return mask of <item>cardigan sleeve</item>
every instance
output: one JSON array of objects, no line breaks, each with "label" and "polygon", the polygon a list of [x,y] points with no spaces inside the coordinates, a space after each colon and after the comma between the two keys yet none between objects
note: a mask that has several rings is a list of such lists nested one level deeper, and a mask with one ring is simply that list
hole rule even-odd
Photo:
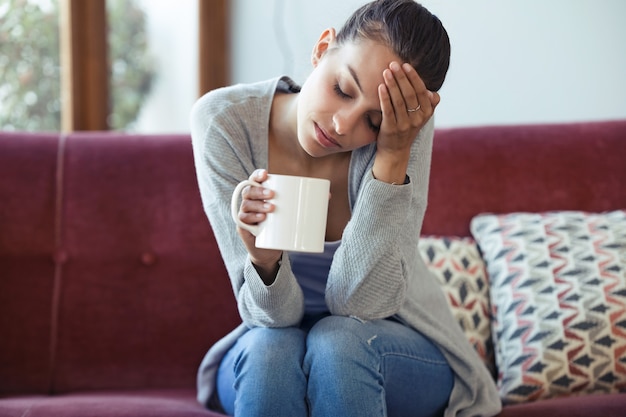
[{"label": "cardigan sleeve", "polygon": [[373,158],[369,158],[366,163],[354,163],[357,177],[360,181],[356,197],[352,196],[352,217],[344,231],[342,242],[335,255],[327,282],[326,301],[331,313],[370,320],[388,317],[397,313],[405,300],[408,281],[407,272],[416,269],[407,267],[408,263],[416,262],[415,257],[419,256],[417,245],[426,208],[433,135],[433,123],[432,119],[421,130],[412,147],[408,172],[409,182],[403,185],[392,185],[376,180],[371,173]]},{"label": "cardigan sleeve", "polygon": [[242,321],[249,327],[283,327],[295,325],[300,322],[305,308],[302,291],[293,274],[285,253],[275,282],[268,287],[264,284],[251,262],[247,251],[237,232],[236,225],[230,215],[230,203],[232,192],[238,183],[248,178],[256,168],[267,166],[267,140],[259,130],[265,116],[262,105],[265,97],[252,97],[248,95],[243,99],[240,93],[232,97],[236,91],[231,88],[211,91],[194,104],[191,114],[191,133],[194,157],[199,187],[204,209],[210,222],[233,287]]}]

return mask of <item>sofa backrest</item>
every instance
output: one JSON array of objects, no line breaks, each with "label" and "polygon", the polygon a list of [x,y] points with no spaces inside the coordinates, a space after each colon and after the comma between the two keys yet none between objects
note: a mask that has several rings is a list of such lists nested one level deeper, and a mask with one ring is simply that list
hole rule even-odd
[{"label": "sofa backrest", "polygon": [[[0,132],[0,395],[20,393],[60,393],[73,390],[194,387],[196,370],[206,350],[239,322],[232,290],[201,202],[196,181],[189,135],[130,135],[114,133],[37,134]],[[596,211],[626,208],[626,121],[562,125],[486,127],[438,130],[435,136],[428,207],[422,231],[426,234],[468,236],[470,218],[481,212],[539,211],[565,209]]]},{"label": "sofa backrest", "polygon": [[195,174],[189,135],[127,135],[111,133],[78,133],[67,136],[43,136],[3,133],[0,137],[0,293],[0,394],[19,392],[60,393],[72,390],[194,387],[197,367],[207,349],[239,321],[226,272],[201,204]]},{"label": "sofa backrest", "polygon": [[439,129],[435,134],[429,193],[429,202],[421,233],[428,235],[470,236],[469,225],[472,217],[482,212],[505,213],[521,211],[538,212],[556,210],[578,210],[597,212],[626,208],[626,120],[585,123],[478,127]]},{"label": "sofa backrest", "polygon": [[0,393],[29,391],[42,392],[47,391],[50,375],[50,355],[52,295],[55,289],[55,264],[54,259],[56,244],[55,215],[57,203],[56,183],[58,135],[50,134],[37,134],[19,135],[0,132]]}]

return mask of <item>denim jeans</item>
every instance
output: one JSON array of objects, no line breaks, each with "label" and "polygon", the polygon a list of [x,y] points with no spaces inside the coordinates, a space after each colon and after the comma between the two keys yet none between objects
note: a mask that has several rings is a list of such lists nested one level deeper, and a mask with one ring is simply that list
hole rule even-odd
[{"label": "denim jeans", "polygon": [[412,416],[441,416],[447,404],[454,381],[453,373],[438,348],[416,331],[394,320],[361,321],[353,318],[337,316],[324,316],[323,318],[305,319],[299,328],[254,328],[245,333],[224,357],[218,372],[218,395],[225,412],[238,417],[293,417],[306,416],[323,417]]}]

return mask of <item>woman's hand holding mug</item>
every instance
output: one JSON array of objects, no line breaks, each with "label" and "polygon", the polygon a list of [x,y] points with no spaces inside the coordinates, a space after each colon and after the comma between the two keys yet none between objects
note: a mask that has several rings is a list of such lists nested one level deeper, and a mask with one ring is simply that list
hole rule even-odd
[{"label": "woman's hand holding mug", "polygon": [[[238,231],[257,270],[266,283],[274,280],[282,251],[323,252],[326,228],[330,182],[326,179],[270,174],[265,170],[256,170],[248,179],[238,184],[233,193],[231,203],[231,214],[238,227]],[[239,206],[239,195],[243,197]]]}]

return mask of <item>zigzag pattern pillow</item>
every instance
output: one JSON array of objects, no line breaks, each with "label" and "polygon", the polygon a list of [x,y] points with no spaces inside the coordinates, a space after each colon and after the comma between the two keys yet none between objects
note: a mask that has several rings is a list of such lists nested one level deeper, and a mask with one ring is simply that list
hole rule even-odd
[{"label": "zigzag pattern pillow", "polygon": [[597,392],[626,392],[626,211],[614,211],[609,213],[553,212],[540,214],[518,213],[503,215],[479,215],[472,220],[471,230],[483,253],[491,283],[491,300],[494,311],[493,332],[500,394],[504,403],[517,403],[558,396]]},{"label": "zigzag pattern pillow", "polygon": [[437,277],[441,284],[453,314],[457,320],[468,340],[473,346],[487,367],[495,377],[495,363],[493,347],[491,339],[491,326],[489,296],[489,284],[486,272],[485,264],[479,252],[476,242],[472,238],[426,236],[420,238],[418,245],[419,250],[428,268]]}]

